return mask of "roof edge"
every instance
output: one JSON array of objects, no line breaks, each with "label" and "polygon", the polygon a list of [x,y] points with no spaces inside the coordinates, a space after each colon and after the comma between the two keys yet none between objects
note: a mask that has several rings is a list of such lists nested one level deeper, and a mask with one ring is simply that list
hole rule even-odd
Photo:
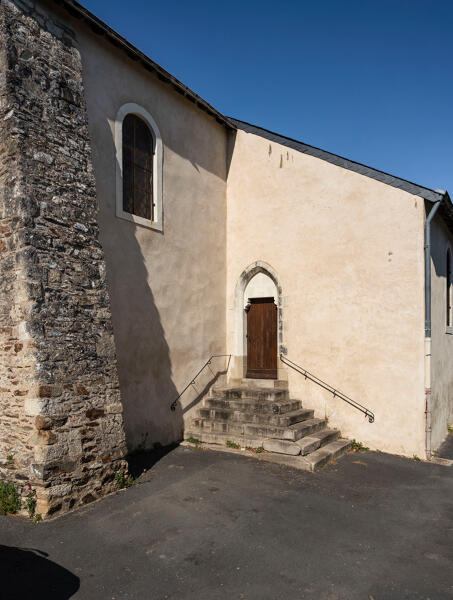
[{"label": "roof edge", "polygon": [[442,199],[440,200],[439,213],[442,218],[446,224],[451,233],[453,233],[453,204],[450,197],[448,192],[446,191],[442,194]]},{"label": "roof edge", "polygon": [[142,52],[91,12],[75,0],[50,0],[55,4],[63,8],[72,16],[85,22],[89,26],[92,31],[98,35],[103,36],[116,47],[121,49],[132,59],[141,62],[145,69],[156,74],[159,79],[172,86],[175,90],[213,118],[219,123],[230,129],[236,130],[236,126],[230,122],[230,120],[218,111],[206,101]]},{"label": "roof edge", "polygon": [[352,160],[304,143],[289,137],[273,132],[262,127],[229,117],[229,120],[238,128],[248,133],[252,133],[269,140],[291,148],[295,150],[312,156],[376,180],[391,186],[421,197],[431,202],[437,202],[446,198],[450,199],[448,192],[440,192],[417,184]]},{"label": "roof edge", "polygon": [[82,5],[76,0],[51,0],[51,2],[64,9],[73,17],[84,21],[96,35],[105,37],[112,45],[123,50],[132,60],[139,61],[146,70],[153,73],[162,81],[172,86],[172,88],[228,129],[232,130],[241,129],[249,133],[255,134],[275,142],[326,161],[341,167],[374,179],[421,197],[431,202],[437,202],[446,199],[450,200],[446,204],[453,220],[453,207],[448,192],[436,191],[360,163],[282,135],[253,124],[226,116],[221,113],[201,97],[151,59]]}]

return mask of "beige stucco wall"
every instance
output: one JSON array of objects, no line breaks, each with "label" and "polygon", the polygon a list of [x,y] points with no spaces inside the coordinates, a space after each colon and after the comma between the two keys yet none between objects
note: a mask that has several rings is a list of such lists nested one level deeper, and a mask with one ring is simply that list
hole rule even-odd
[{"label": "beige stucco wall", "polygon": [[[282,294],[283,343],[290,358],[373,411],[377,420],[370,425],[361,414],[292,371],[288,371],[291,395],[302,399],[306,407],[314,407],[317,416],[328,416],[330,426],[340,428],[344,436],[354,438],[373,448],[401,454],[424,456],[424,393],[423,200],[405,192],[254,135],[239,131],[235,139],[228,179],[227,272],[227,333],[229,350],[235,352],[236,305],[235,290],[240,273],[256,260],[266,262],[275,269]],[[238,375],[236,359],[234,375]]]},{"label": "beige stucco wall", "polygon": [[[105,253],[128,447],[133,448],[146,439],[146,445],[167,444],[182,437],[183,413],[180,405],[175,413],[169,410],[170,404],[201,365],[212,354],[224,352],[225,340],[226,216],[226,129],[216,122],[121,52],[76,22],[71,22],[77,34],[83,61],[85,87],[99,207],[100,238]],[[162,234],[115,217],[115,169],[114,122],[118,109],[127,102],[139,104],[149,112],[158,125],[163,141],[163,199],[164,225]],[[218,360],[209,373],[198,381],[198,391],[225,365]],[[189,388],[182,401],[182,409],[195,401],[198,392]]]},{"label": "beige stucco wall", "polygon": [[[84,79],[98,199],[101,240],[105,253],[125,422],[129,447],[139,445],[147,434],[146,445],[165,444],[181,437],[183,421],[227,363],[218,358],[184,397],[175,414],[167,407],[211,354],[237,353],[237,305],[243,310],[243,297],[238,304],[234,294],[240,274],[258,260],[270,264],[278,279],[280,311],[283,325],[280,341],[292,359],[375,412],[376,422],[370,425],[361,414],[293,372],[282,369],[279,376],[289,379],[291,393],[348,436],[375,448],[408,455],[424,455],[423,199],[240,130],[231,142],[227,157],[227,130],[118,50],[61,10],[59,16],[76,30],[83,61]],[[119,107],[132,101],[151,113],[161,132],[164,149],[163,184],[164,233],[141,227],[115,217],[115,172],[114,121]],[[240,359],[232,363],[231,376],[237,376]]]},{"label": "beige stucco wall", "polygon": [[447,249],[450,248],[453,256],[453,236],[449,231],[438,212],[431,225],[431,270],[432,300],[431,317],[432,321],[431,372],[431,406],[432,412],[431,425],[432,429],[431,438],[432,450],[437,449],[447,434],[447,426],[453,423],[453,328],[447,329],[446,324],[446,257]]},{"label": "beige stucco wall", "polygon": [[251,278],[246,287],[243,295],[244,299],[243,306],[246,307],[248,303],[249,299],[256,298],[274,297],[276,301],[278,297],[278,292],[275,284],[269,276],[259,271],[256,275]]}]

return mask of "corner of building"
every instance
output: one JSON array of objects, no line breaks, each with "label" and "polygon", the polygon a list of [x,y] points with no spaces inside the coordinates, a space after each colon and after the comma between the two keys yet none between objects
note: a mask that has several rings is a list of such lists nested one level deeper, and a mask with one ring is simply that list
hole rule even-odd
[{"label": "corner of building", "polygon": [[44,516],[59,513],[93,500],[114,489],[114,471],[124,468],[125,443],[109,299],[106,284],[103,252],[98,240],[97,205],[87,125],[80,56],[71,30],[28,0],[3,0],[0,7],[1,64],[0,95],[0,182],[1,186],[0,263],[1,412],[0,471],[2,477],[15,483],[23,497],[33,488],[37,496],[36,511]]}]

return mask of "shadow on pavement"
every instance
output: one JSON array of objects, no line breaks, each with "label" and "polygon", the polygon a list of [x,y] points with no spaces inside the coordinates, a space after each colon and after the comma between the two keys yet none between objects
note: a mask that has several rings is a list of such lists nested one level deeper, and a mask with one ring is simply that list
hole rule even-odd
[{"label": "shadow on pavement", "polygon": [[129,473],[135,478],[140,476],[151,468],[160,460],[176,448],[179,447],[177,443],[167,446],[129,454],[126,458]]},{"label": "shadow on pavement", "polygon": [[71,598],[79,588],[80,584],[79,578],[69,571],[48,559],[46,553],[33,549],[0,545],[0,565],[1,597],[10,600],[65,600]]}]

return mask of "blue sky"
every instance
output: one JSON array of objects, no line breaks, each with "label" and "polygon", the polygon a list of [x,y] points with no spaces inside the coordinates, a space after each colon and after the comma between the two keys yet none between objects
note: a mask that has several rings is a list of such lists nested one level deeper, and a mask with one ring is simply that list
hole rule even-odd
[{"label": "blue sky", "polygon": [[168,0],[156,2],[141,0],[81,0],[86,7],[223,113],[264,127],[432,188],[448,189],[453,197],[453,0],[360,0],[246,1]]}]

